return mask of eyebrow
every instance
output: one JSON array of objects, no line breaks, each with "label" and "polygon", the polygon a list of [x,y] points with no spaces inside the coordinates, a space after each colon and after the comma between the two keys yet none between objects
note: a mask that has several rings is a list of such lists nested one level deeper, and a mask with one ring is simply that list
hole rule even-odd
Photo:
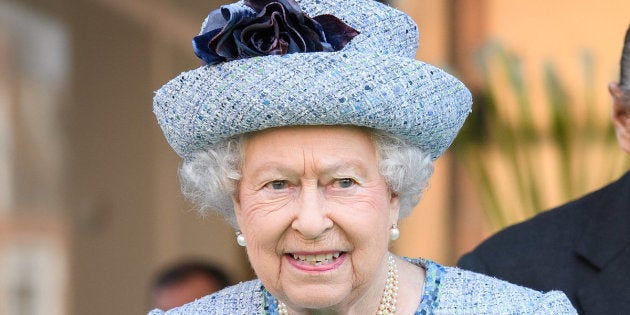
[{"label": "eyebrow", "polygon": [[[350,159],[352,160],[341,162],[336,162],[326,163],[326,161],[318,161],[317,165],[318,173],[323,174],[327,174],[344,173],[348,172],[357,174],[360,176],[365,177],[367,173],[366,169],[358,159]],[[283,163],[272,161],[261,164],[251,171],[254,178],[280,176],[295,177],[303,175],[303,171],[297,172],[292,168]]]},{"label": "eyebrow", "polygon": [[329,165],[325,165],[321,168],[325,174],[338,173],[344,170],[348,170],[351,172],[357,173],[362,176],[366,176],[367,170],[363,165],[358,159],[353,159],[348,161],[341,163],[334,162]]},{"label": "eyebrow", "polygon": [[267,174],[280,174],[287,175],[285,174],[294,175],[297,173],[291,168],[282,163],[276,162],[267,162],[258,166],[252,170],[252,176],[254,177],[267,176]]}]

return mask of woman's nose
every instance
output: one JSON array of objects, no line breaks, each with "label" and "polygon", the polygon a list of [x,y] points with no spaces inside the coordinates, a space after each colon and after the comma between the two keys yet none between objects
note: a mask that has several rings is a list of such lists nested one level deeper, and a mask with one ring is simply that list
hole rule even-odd
[{"label": "woman's nose", "polygon": [[294,220],[292,223],[292,228],[302,235],[306,239],[313,240],[322,236],[325,232],[333,227],[333,223],[329,216],[329,212],[327,207],[325,198],[319,190],[313,187],[314,188],[306,188],[301,190]]}]

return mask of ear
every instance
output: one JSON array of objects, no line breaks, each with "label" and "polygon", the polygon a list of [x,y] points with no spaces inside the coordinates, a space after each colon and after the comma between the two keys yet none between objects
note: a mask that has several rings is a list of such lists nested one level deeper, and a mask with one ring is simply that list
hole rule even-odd
[{"label": "ear", "polygon": [[616,82],[609,83],[609,91],[613,99],[612,115],[612,119],[616,132],[617,139],[621,148],[630,154],[630,105],[626,102],[630,102],[627,97],[624,97],[624,93]]},{"label": "ear", "polygon": [[240,200],[238,197],[237,193],[236,193],[232,195],[233,212],[234,211],[235,218],[239,228],[242,226],[242,214]]},{"label": "ear", "polygon": [[390,213],[389,212],[390,221],[392,224],[396,224],[398,222],[400,210],[400,197],[397,192],[390,191],[390,205],[389,209]]}]

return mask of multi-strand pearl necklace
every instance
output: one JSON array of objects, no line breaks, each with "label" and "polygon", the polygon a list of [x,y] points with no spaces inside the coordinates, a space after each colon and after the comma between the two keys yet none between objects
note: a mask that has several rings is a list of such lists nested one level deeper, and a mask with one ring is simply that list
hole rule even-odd
[{"label": "multi-strand pearl necklace", "polygon": [[[388,268],[385,287],[379,306],[376,313],[378,315],[390,315],[395,314],[397,309],[396,307],[398,295],[398,271],[394,257],[392,255],[388,255]],[[278,301],[278,308],[277,310],[279,315],[288,315],[288,309],[283,302]]]}]

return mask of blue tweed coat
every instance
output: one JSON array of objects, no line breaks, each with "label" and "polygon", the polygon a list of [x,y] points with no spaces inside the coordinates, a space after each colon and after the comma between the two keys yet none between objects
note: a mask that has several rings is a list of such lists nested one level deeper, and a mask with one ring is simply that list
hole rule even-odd
[{"label": "blue tweed coat", "polygon": [[[427,276],[423,293],[418,309],[415,314],[447,314],[451,315],[462,314],[538,314],[542,315],[555,314],[577,314],[566,296],[561,291],[553,291],[546,293],[536,291],[487,276],[453,267],[446,267],[424,259],[407,259],[411,262],[425,269]],[[159,310],[152,310],[148,315],[179,315],[188,314],[192,315],[211,314],[215,315],[222,314],[228,315],[277,314],[276,309],[277,301],[265,289],[259,280],[251,280],[228,288],[185,305],[166,312]]]}]

